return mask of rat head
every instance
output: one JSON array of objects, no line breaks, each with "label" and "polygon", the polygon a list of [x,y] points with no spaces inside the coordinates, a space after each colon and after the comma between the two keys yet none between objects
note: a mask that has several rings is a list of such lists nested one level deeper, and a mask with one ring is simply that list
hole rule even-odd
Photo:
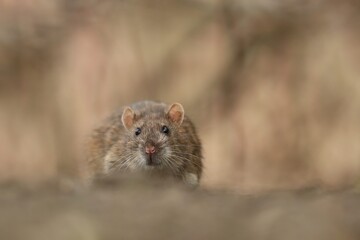
[{"label": "rat head", "polygon": [[124,135],[126,136],[123,149],[123,155],[126,156],[123,161],[126,168],[131,168],[136,169],[143,168],[176,169],[177,162],[171,161],[172,153],[172,146],[174,144],[184,119],[184,110],[181,104],[175,103],[167,107],[165,104],[150,105],[127,107],[123,110],[122,117],[122,123],[125,129]]}]

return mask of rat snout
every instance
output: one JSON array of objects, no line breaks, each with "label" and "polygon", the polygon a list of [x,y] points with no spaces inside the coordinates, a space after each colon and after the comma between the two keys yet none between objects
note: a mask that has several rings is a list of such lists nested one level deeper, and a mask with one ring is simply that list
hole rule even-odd
[{"label": "rat snout", "polygon": [[156,146],[154,142],[150,140],[148,140],[145,144],[145,152],[146,154],[150,154],[150,155],[155,153],[157,150]]},{"label": "rat snout", "polygon": [[156,149],[154,145],[149,145],[151,144],[145,146],[145,152],[148,154],[154,154],[156,151]]},{"label": "rat snout", "polygon": [[147,142],[145,145],[146,160],[146,164],[151,166],[152,165],[157,165],[159,164],[159,160],[157,159],[156,154],[158,150],[154,143],[152,142]]}]

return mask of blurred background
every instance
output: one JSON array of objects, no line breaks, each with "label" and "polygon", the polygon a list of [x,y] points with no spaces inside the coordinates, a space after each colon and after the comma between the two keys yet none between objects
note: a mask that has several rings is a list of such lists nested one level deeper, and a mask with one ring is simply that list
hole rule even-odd
[{"label": "blurred background", "polygon": [[196,125],[203,143],[205,168],[201,186],[211,189],[223,189],[242,192],[257,192],[281,189],[295,189],[309,187],[342,188],[360,185],[360,2],[353,0],[317,0],[313,1],[283,0],[172,0],[134,1],[126,0],[82,1],[62,0],[0,0],[0,182],[17,181],[29,183],[39,183],[59,178],[81,179],[84,160],[83,143],[92,128],[118,107],[140,100],[148,99],[171,103],[180,101]]}]

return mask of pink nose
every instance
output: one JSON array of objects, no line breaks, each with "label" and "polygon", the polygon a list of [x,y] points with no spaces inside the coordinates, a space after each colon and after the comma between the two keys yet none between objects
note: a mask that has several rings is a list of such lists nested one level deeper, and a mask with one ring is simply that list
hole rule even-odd
[{"label": "pink nose", "polygon": [[152,154],[156,152],[155,147],[153,146],[146,146],[145,148],[145,152],[148,154]]}]

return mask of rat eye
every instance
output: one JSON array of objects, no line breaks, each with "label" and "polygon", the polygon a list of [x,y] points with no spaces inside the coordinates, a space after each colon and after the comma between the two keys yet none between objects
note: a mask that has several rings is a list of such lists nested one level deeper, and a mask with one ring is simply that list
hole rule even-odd
[{"label": "rat eye", "polygon": [[135,131],[135,135],[137,136],[141,133],[141,129],[140,128],[136,128]]},{"label": "rat eye", "polygon": [[162,126],[161,131],[163,133],[168,134],[169,132],[169,128],[166,126]]}]

